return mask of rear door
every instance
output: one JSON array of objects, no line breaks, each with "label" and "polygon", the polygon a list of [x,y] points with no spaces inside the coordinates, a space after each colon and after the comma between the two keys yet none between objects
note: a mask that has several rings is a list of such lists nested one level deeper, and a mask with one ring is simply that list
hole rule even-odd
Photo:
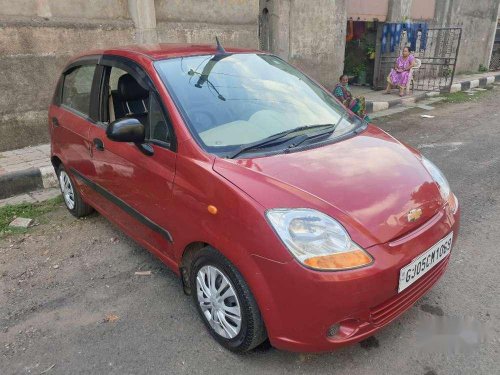
[{"label": "rear door", "polygon": [[[91,180],[95,183],[94,188],[100,192],[102,207],[112,215],[112,219],[134,238],[166,256],[171,258],[172,238],[169,231],[175,216],[171,209],[171,203],[176,161],[175,143],[169,118],[150,79],[140,66],[129,60],[108,56],[102,60],[102,75],[100,87],[100,121],[90,127],[89,138],[92,142],[91,155],[95,173]],[[146,128],[146,139],[145,147],[152,152],[146,153],[133,143],[114,142],[107,138],[105,132],[110,122],[121,116],[140,118]],[[129,74],[143,89],[135,91],[144,91],[144,97],[126,101],[118,89],[120,81],[131,81],[130,77],[123,79]]]},{"label": "rear door", "polygon": [[[64,71],[52,105],[49,110],[49,120],[53,152],[60,157],[69,173],[74,170],[85,176],[92,174],[93,165],[89,155],[90,143],[88,138],[91,125],[96,123],[96,116],[95,105],[92,100],[98,92],[98,87],[95,80],[97,73],[97,63],[98,57],[88,57],[72,64]],[[87,197],[92,192],[75,180],[83,195]]]}]

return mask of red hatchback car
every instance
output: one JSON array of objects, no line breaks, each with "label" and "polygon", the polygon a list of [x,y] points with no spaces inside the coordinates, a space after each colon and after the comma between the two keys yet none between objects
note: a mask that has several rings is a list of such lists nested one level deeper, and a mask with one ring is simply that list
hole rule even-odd
[{"label": "red hatchback car", "polygon": [[459,204],[440,170],[424,156],[344,109],[324,88],[279,58],[264,52],[197,45],[159,45],[128,47],[90,52],[74,58],[62,73],[49,109],[52,160],[68,210],[78,217],[97,210],[180,275],[186,293],[191,295],[206,327],[220,344],[235,352],[249,351],[268,338],[273,346],[285,350],[309,352],[327,351],[364,339],[397,318],[429,290],[444,273],[459,227]]}]

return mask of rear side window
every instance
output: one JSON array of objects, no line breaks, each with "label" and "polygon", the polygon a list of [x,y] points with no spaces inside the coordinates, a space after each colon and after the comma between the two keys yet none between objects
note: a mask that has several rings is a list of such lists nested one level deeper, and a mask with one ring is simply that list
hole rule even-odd
[{"label": "rear side window", "polygon": [[96,67],[95,65],[85,65],[76,68],[65,75],[64,80],[62,98],[62,104],[75,110],[87,116],[89,115],[90,105],[91,91],[94,74]]}]

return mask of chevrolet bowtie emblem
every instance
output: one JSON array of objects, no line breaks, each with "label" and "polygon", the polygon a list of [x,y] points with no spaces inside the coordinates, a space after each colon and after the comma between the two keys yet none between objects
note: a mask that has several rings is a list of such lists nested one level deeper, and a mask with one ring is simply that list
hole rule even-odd
[{"label": "chevrolet bowtie emblem", "polygon": [[419,209],[413,209],[408,212],[407,217],[408,222],[414,222],[418,220],[421,216],[422,214],[422,209],[418,208]]}]

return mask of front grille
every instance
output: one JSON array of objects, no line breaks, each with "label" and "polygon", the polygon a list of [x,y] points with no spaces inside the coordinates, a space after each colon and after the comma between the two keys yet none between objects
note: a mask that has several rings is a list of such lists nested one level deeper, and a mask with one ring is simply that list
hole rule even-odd
[{"label": "front grille", "polygon": [[441,262],[414,284],[404,291],[370,310],[370,318],[372,323],[376,326],[383,326],[406,310],[428,291],[444,272],[449,260],[449,256]]}]

